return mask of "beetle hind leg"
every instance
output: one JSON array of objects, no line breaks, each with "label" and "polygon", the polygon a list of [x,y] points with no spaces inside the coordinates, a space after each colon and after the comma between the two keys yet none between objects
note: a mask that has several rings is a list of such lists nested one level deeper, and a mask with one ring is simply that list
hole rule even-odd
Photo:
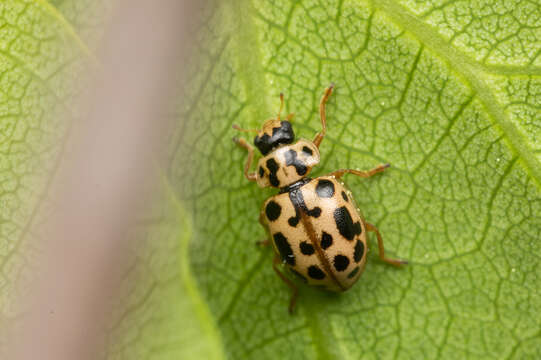
[{"label": "beetle hind leg", "polygon": [[256,242],[256,245],[260,247],[266,247],[270,245],[271,245],[271,240],[269,239],[263,239],[265,240],[260,240]]},{"label": "beetle hind leg", "polygon": [[381,235],[379,231],[374,225],[369,223],[365,223],[365,227],[368,232],[374,232],[376,235],[378,244],[379,256],[381,260],[385,262],[394,266],[400,267],[400,266],[408,264],[408,261],[401,259],[386,258],[385,254],[383,240]]},{"label": "beetle hind leg", "polygon": [[276,254],[273,260],[273,269],[276,273],[282,280],[290,288],[292,292],[288,309],[290,314],[292,314],[294,310],[296,303],[298,295],[298,287],[288,278],[282,273],[278,267],[278,266],[281,262],[279,256]]},{"label": "beetle hind leg", "polygon": [[270,235],[265,219],[265,214],[263,210],[261,212],[260,210],[259,221],[259,222],[266,232],[268,237],[266,239],[262,240],[256,242],[256,245],[262,247],[266,247],[270,245],[271,245]]}]

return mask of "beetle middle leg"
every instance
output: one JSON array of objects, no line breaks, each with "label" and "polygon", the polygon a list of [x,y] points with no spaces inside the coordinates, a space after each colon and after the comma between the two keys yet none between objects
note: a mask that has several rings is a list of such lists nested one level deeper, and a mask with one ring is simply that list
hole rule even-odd
[{"label": "beetle middle leg", "polygon": [[282,273],[278,267],[278,266],[281,262],[279,257],[276,253],[275,256],[273,260],[273,268],[276,273],[287,285],[291,290],[292,292],[290,301],[288,309],[290,314],[292,314],[296,304],[296,302],[298,295],[298,287],[288,278]]},{"label": "beetle middle leg", "polygon": [[318,133],[314,139],[313,142],[316,147],[319,148],[320,144],[322,141],[326,133],[326,117],[325,106],[328,99],[332,93],[334,86],[332,83],[325,91],[325,92],[320,101],[319,109],[322,128],[321,132]]},{"label": "beetle middle leg", "polygon": [[352,174],[360,177],[367,178],[368,178],[378,173],[382,172],[386,169],[390,167],[390,164],[384,164],[376,167],[372,169],[365,171],[361,171],[353,169],[341,169],[328,174],[328,176],[333,176],[337,179],[340,179],[343,175],[348,174]]},{"label": "beetle middle leg", "polygon": [[267,246],[271,245],[270,234],[267,225],[265,221],[265,214],[263,210],[261,210],[260,213],[259,218],[259,222],[265,230],[265,231],[267,234],[267,238],[256,242],[256,245],[261,246]]},{"label": "beetle middle leg", "polygon": [[367,223],[365,222],[364,224],[367,231],[370,232],[374,232],[376,235],[378,244],[379,256],[381,260],[387,263],[397,267],[403,265],[408,264],[408,261],[400,259],[396,259],[388,258],[385,255],[383,240],[381,235],[379,231],[373,224]]},{"label": "beetle middle leg", "polygon": [[253,159],[254,154],[254,150],[252,146],[247,143],[243,138],[236,138],[237,137],[233,138],[233,140],[237,145],[247,150],[249,152],[248,153],[244,168],[244,174],[246,178],[250,181],[256,181],[256,176],[255,172],[249,172]]}]

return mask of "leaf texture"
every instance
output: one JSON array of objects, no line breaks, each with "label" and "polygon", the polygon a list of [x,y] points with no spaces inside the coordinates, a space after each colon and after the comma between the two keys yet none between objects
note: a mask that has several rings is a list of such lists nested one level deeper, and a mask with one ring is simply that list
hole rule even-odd
[{"label": "leaf texture", "polygon": [[[79,73],[82,66],[80,59],[85,58],[88,50],[72,28],[54,8],[42,1],[7,0],[0,3],[0,323],[5,324],[16,318],[18,307],[15,284],[30,273],[36,250],[28,241],[32,224],[38,223],[37,215],[40,207],[44,206],[50,180],[54,175],[58,161],[62,153],[64,140],[68,127],[61,116],[72,111],[70,101],[77,90],[71,79]],[[0,336],[0,351],[5,340],[5,336]]]},{"label": "leaf texture", "polygon": [[[370,359],[375,358],[536,358],[541,352],[539,278],[541,222],[539,136],[541,113],[539,52],[540,36],[540,5],[524,1],[444,2],[380,0],[376,2],[348,1],[252,2],[220,7],[203,38],[199,68],[190,87],[189,105],[180,112],[188,119],[174,141],[179,149],[173,153],[168,176],[179,196],[189,202],[196,221],[192,258],[194,271],[221,331],[225,348],[230,358]],[[278,93],[286,93],[287,111],[296,113],[294,124],[300,137],[311,138],[319,128],[317,106],[323,90],[331,81],[337,86],[328,106],[328,134],[321,147],[322,163],[315,174],[324,174],[339,168],[369,168],[388,161],[393,167],[382,176],[367,180],[345,179],[367,219],[380,227],[389,253],[409,259],[411,265],[399,270],[386,267],[371,252],[365,272],[356,287],[338,296],[302,287],[297,314],[287,315],[288,289],[271,270],[271,251],[258,249],[252,244],[266,235],[257,222],[260,206],[271,193],[248,183],[241,175],[245,153],[231,144],[231,123],[254,129],[278,110]]]}]

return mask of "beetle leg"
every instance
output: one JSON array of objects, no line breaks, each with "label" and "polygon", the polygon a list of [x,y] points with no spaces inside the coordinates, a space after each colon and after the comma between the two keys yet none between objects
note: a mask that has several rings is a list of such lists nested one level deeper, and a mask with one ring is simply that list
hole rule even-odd
[{"label": "beetle leg", "polygon": [[263,240],[257,241],[256,244],[257,246],[264,247],[269,246],[271,244],[271,240],[269,239],[265,239]]},{"label": "beetle leg", "polygon": [[313,142],[318,149],[320,147],[319,146],[323,139],[326,133],[326,118],[325,105],[333,90],[334,84],[331,84],[330,86],[326,88],[325,92],[320,101],[319,109],[320,113],[320,117],[322,126],[322,130],[316,136],[313,141]]},{"label": "beetle leg", "polygon": [[253,161],[254,151],[253,147],[246,142],[243,138],[236,138],[237,137],[233,138],[233,140],[237,145],[247,150],[249,152],[248,153],[244,168],[244,174],[246,178],[250,181],[256,181],[256,176],[255,172],[249,173],[249,170]]},{"label": "beetle leg", "polygon": [[408,261],[400,259],[393,259],[385,257],[384,246],[382,237],[379,231],[374,225],[369,223],[365,223],[365,227],[368,232],[374,232],[376,235],[378,243],[379,252],[379,256],[381,260],[385,262],[394,266],[399,266],[403,265],[408,264]]},{"label": "beetle leg", "polygon": [[384,164],[376,167],[372,169],[365,171],[361,171],[353,169],[341,169],[328,174],[328,176],[333,176],[337,179],[340,179],[343,175],[348,174],[353,174],[360,177],[367,178],[368,178],[378,173],[382,172],[389,167],[390,167],[390,164]]},{"label": "beetle leg", "polygon": [[263,210],[260,211],[259,220],[259,222],[266,230],[267,228],[265,220],[265,215]]},{"label": "beetle leg", "polygon": [[268,238],[263,240],[258,241],[257,240],[256,245],[261,246],[269,246],[271,243],[269,231],[267,225],[265,221],[265,215],[263,210],[260,211],[259,222],[265,230],[268,236]]},{"label": "beetle leg", "polygon": [[298,287],[289,279],[282,273],[278,267],[278,266],[281,262],[279,257],[276,253],[275,256],[273,260],[273,268],[276,273],[287,285],[290,289],[291,289],[292,293],[288,309],[289,309],[289,313],[292,314],[296,304],[296,302],[298,295]]},{"label": "beetle leg", "polygon": [[279,111],[277,116],[277,120],[281,120],[281,113],[283,109],[284,105],[284,94],[282,93],[280,93],[280,106]]}]

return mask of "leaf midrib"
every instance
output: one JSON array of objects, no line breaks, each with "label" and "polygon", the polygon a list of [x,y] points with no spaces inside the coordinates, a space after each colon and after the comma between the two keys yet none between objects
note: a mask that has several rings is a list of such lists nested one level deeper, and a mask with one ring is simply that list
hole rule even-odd
[{"label": "leaf midrib", "polygon": [[97,60],[92,52],[87,45],[79,36],[71,24],[66,19],[63,14],[58,11],[58,9],[46,0],[35,0],[35,2],[41,6],[47,12],[60,23],[66,32],[74,41],[83,53],[88,57],[96,62]]},{"label": "leaf midrib", "polygon": [[[266,115],[272,113],[270,102],[270,89],[264,69],[261,63],[261,53],[252,51],[255,49],[259,50],[259,28],[254,22],[252,16],[255,12],[252,1],[246,1],[241,4],[229,4],[226,22],[236,20],[238,27],[238,31],[234,32],[232,44],[237,52],[238,61],[235,65],[238,69],[237,73],[244,87],[249,105],[248,111],[254,120],[264,119]],[[345,358],[337,353],[338,349],[331,346],[336,338],[331,328],[327,329],[324,335],[321,328],[322,320],[317,311],[302,311],[307,320],[307,328],[312,337],[314,349],[319,359],[341,358]],[[235,292],[235,296],[240,297],[245,288],[241,283]],[[225,318],[237,302],[233,301],[223,315],[221,321]],[[326,341],[318,341],[326,338]],[[256,263],[255,268],[259,268]]]},{"label": "leaf midrib", "polygon": [[[536,185],[541,189],[541,164],[535,156],[535,152],[528,146],[523,136],[514,124],[510,121],[487,83],[474,74],[479,73],[497,73],[492,70],[501,69],[507,69],[518,76],[518,70],[501,66],[489,67],[476,62],[452,46],[432,27],[421,21],[407,9],[391,0],[378,0],[371,3],[374,11],[380,11],[421,43],[446,62],[451,70],[468,85],[480,100],[490,118],[503,135],[511,150],[518,155],[527,171],[535,181]],[[539,67],[531,68],[536,73],[526,75],[540,75]]]}]

